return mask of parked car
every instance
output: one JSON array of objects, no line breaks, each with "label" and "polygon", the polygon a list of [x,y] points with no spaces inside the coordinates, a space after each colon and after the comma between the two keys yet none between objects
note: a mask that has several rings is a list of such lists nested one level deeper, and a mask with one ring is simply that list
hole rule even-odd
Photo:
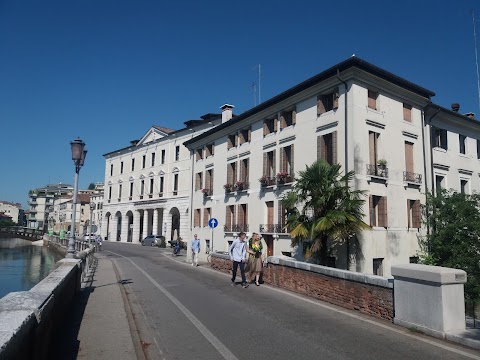
[{"label": "parked car", "polygon": [[92,233],[90,234],[85,234],[83,238],[83,241],[86,242],[94,243],[96,240],[96,234]]},{"label": "parked car", "polygon": [[161,242],[161,235],[149,235],[143,239],[141,243],[143,247],[144,246],[155,246]]}]

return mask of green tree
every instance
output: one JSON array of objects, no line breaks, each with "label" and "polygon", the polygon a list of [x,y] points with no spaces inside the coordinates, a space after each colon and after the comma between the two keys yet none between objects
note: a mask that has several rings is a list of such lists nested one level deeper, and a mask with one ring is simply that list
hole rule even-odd
[{"label": "green tree", "polygon": [[3,219],[1,220],[0,221],[0,227],[4,227],[15,226],[18,225],[10,219]]},{"label": "green tree", "polygon": [[88,187],[88,190],[94,190],[95,188],[95,184],[94,183],[90,183]]},{"label": "green tree", "polygon": [[288,212],[287,223],[286,227],[292,238],[292,245],[303,244],[304,248],[309,249],[311,253],[318,255],[320,264],[327,265],[328,250],[327,245],[328,240],[343,241],[361,230],[370,228],[363,220],[364,191],[351,189],[348,184],[354,177],[354,171],[349,172],[344,175],[341,174],[341,166],[337,164],[331,165],[320,159],[300,172],[293,189],[281,200]]},{"label": "green tree", "polygon": [[480,290],[480,194],[469,195],[451,191],[441,190],[435,196],[427,193],[427,203],[424,207],[424,221],[430,230],[429,234],[420,239],[421,251],[419,255],[421,262],[425,264],[461,269],[467,273],[467,282],[465,286],[465,294],[467,298],[474,301],[479,298]]}]

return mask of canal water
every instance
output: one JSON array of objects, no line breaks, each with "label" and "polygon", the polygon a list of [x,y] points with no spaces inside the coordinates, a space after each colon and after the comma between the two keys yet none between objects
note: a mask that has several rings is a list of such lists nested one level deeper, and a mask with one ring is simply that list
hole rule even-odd
[{"label": "canal water", "polygon": [[55,267],[56,262],[62,258],[62,256],[44,246],[40,246],[32,245],[32,242],[27,240],[7,238],[0,238],[0,299],[10,292],[23,291],[28,291],[50,273]]}]

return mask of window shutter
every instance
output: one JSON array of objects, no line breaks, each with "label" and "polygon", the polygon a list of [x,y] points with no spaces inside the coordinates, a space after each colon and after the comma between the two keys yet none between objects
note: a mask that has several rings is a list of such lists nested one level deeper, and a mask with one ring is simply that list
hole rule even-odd
[{"label": "window shutter", "polygon": [[[245,206],[244,225],[247,225],[249,223],[248,218],[248,204],[243,205]],[[249,229],[245,228],[244,227],[244,231],[246,231]]]},{"label": "window shutter", "polygon": [[412,215],[412,223],[413,223],[412,227],[415,228],[420,228],[421,226],[421,213],[420,200],[415,200],[413,204]]},{"label": "window shutter", "polygon": [[228,141],[227,148],[229,149],[233,147],[232,140],[231,136],[228,136]]},{"label": "window shutter", "polygon": [[210,172],[207,169],[205,176],[206,174],[205,179],[205,189],[210,190],[211,186],[210,184],[211,180]]},{"label": "window shutter", "polygon": [[265,136],[269,134],[267,120],[264,120],[263,125],[263,136]]},{"label": "window shutter", "polygon": [[240,132],[238,136],[238,144],[240,145],[244,143],[245,141],[244,135],[244,131],[243,130],[241,131]]},{"label": "window shutter", "polygon": [[272,201],[268,201],[270,202],[266,202],[267,210],[267,224],[269,225],[273,225],[274,221],[274,202]]},{"label": "window shutter", "polygon": [[200,174],[202,173],[197,173],[196,175],[195,190],[200,190],[201,184],[201,176]]},{"label": "window shutter", "polygon": [[413,216],[411,220],[411,200],[409,199],[407,199],[407,227],[408,229],[412,227],[412,222]]},{"label": "window shutter", "polygon": [[196,161],[200,160],[200,156],[199,149],[197,149],[196,154]]},{"label": "window shutter", "polygon": [[387,197],[384,196],[380,198],[378,205],[379,209],[377,210],[379,211],[378,216],[378,220],[379,226],[384,227],[388,227],[387,205]]},{"label": "window shutter", "polygon": [[204,208],[203,221],[203,227],[208,227],[208,222],[209,218],[208,213],[208,208]]},{"label": "window shutter", "polygon": [[213,157],[214,154],[214,150],[215,146],[213,143],[211,146],[211,154]]},{"label": "window shutter", "polygon": [[212,194],[213,194],[213,190],[214,176],[214,169],[211,169],[210,172],[210,186],[209,190],[210,189]]},{"label": "window shutter", "polygon": [[334,89],[333,96],[333,109],[338,109],[339,105],[339,91],[338,87]]},{"label": "window shutter", "polygon": [[251,140],[251,131],[252,133],[251,128],[249,128],[248,131],[248,142],[252,141]]},{"label": "window shutter", "polygon": [[317,98],[317,116],[319,116],[324,113],[326,112],[325,109],[325,107],[323,101],[323,95],[318,95]]},{"label": "window shutter", "polygon": [[268,177],[269,176],[268,169],[268,153],[264,152],[266,153],[263,153],[263,175]]},{"label": "window shutter", "polygon": [[227,206],[226,209],[226,215],[225,226],[226,226],[228,231],[232,230],[231,229],[232,221],[231,211],[230,206]]},{"label": "window shutter", "polygon": [[249,182],[249,159],[246,159],[245,162],[245,182]]},{"label": "window shutter", "polygon": [[317,160],[326,160],[325,147],[325,140],[323,135],[321,135],[317,137]]},{"label": "window shutter", "polygon": [[447,138],[447,130],[442,129],[441,132],[441,147],[446,150],[448,149]]},{"label": "window shutter", "polygon": [[290,147],[290,158],[291,156],[290,163],[290,169],[291,167],[290,175],[293,177],[295,173],[294,168],[294,147],[293,143]]},{"label": "window shutter", "polygon": [[371,90],[368,90],[368,107],[376,110],[377,109],[376,105],[377,93]]},{"label": "window shutter", "polygon": [[286,224],[285,223],[285,218],[284,214],[285,212],[283,204],[282,204],[280,200],[278,203],[278,224],[281,226],[282,230],[284,228]]},{"label": "window shutter", "polygon": [[242,160],[240,160],[238,164],[239,164],[240,171],[239,178],[240,181],[244,182],[245,172],[244,165],[244,161]]},{"label": "window shutter", "polygon": [[409,172],[413,173],[414,171],[414,166],[413,147],[413,143],[407,142],[405,142],[405,168],[407,172]]},{"label": "window shutter", "polygon": [[295,125],[296,123],[296,109],[292,111],[292,125]]},{"label": "window shutter", "polygon": [[337,164],[338,163],[337,152],[337,131],[334,131],[332,134],[332,149],[333,155],[332,153],[333,164]]},{"label": "window shutter", "polygon": [[199,225],[199,210],[197,209],[195,209],[194,216],[194,227],[198,227]]},{"label": "window shutter", "polygon": [[369,212],[370,222],[370,226],[375,226],[375,210],[373,204],[373,196],[371,195],[369,195]]},{"label": "window shutter", "polygon": [[286,121],[284,116],[283,113],[282,113],[280,117],[280,128],[281,130],[285,128],[286,128]]},{"label": "window shutter", "polygon": [[233,171],[232,164],[230,163],[228,164],[227,165],[227,183],[233,185]]},{"label": "window shutter", "polygon": [[276,151],[272,151],[272,172],[273,172],[272,176],[273,178],[276,174]]},{"label": "window shutter", "polygon": [[280,148],[280,163],[279,172],[283,172],[286,171],[286,167],[284,166],[285,164],[284,159],[285,157],[284,152],[284,148]]},{"label": "window shutter", "polygon": [[273,120],[274,124],[274,131],[277,132],[278,130],[278,119],[276,118]]}]

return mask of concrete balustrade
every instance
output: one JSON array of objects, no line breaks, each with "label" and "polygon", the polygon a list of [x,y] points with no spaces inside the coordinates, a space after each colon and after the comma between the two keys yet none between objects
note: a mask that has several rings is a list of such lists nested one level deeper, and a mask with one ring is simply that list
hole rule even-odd
[{"label": "concrete balustrade", "polygon": [[78,259],[62,259],[57,264],[57,268],[29,291],[13,292],[0,299],[0,359],[10,359],[23,360],[29,359],[42,360],[48,358],[52,330],[60,324],[68,313],[73,298],[80,290],[82,280],[86,275],[94,261],[94,246],[77,254]]}]

